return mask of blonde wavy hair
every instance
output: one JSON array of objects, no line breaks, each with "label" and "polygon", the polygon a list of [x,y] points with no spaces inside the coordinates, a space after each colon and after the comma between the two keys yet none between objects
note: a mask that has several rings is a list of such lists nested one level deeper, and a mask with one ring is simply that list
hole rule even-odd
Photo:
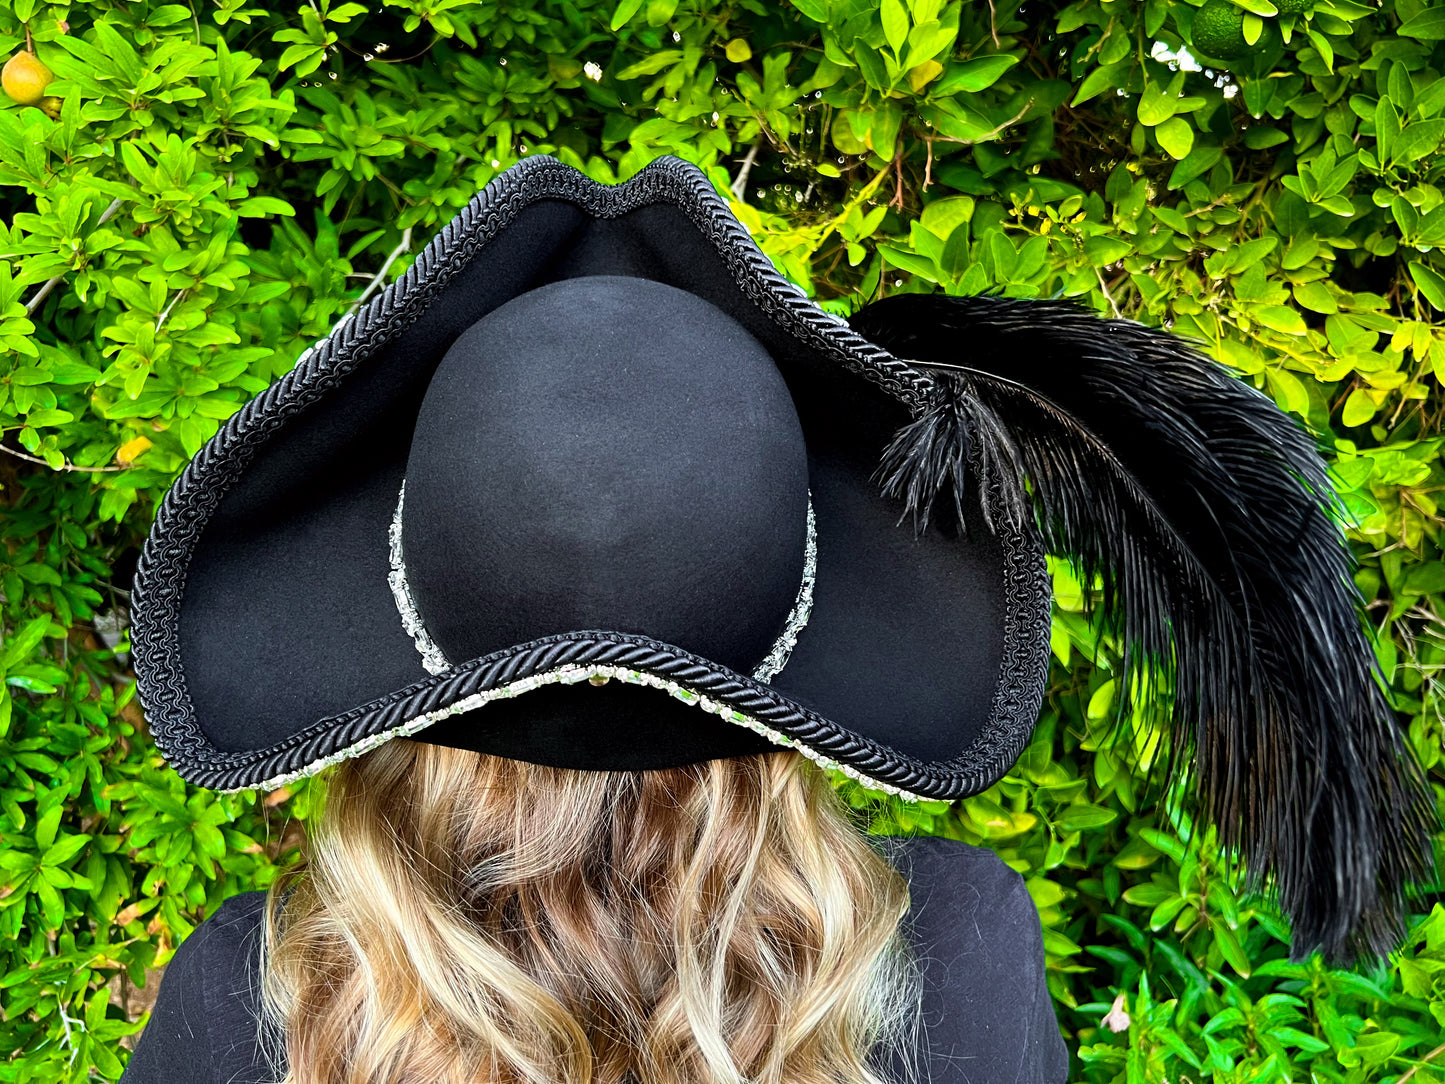
[{"label": "blonde wavy hair", "polygon": [[906,1057],[914,1045],[919,983],[899,929],[908,906],[908,885],[856,827],[822,772],[797,752],[783,750],[663,770],[611,772],[556,769],[411,741],[394,741],[334,769],[319,818],[312,820],[307,863],[272,889],[267,907],[263,983],[265,1009],[283,1030],[289,1084],[883,1084],[870,1055],[893,1045]]}]

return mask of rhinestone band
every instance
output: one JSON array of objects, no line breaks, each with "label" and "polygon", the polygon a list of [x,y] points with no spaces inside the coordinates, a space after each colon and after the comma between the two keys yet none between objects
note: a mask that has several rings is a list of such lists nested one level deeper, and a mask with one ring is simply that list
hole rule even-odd
[{"label": "rhinestone band", "polygon": [[811,615],[816,574],[817,552],[816,520],[810,492],[807,506],[805,556],[802,578],[796,598],[782,632],[764,659],[751,676],[759,682],[768,683],[783,669]]},{"label": "rhinestone band", "polygon": [[428,633],[415,604],[406,575],[402,549],[402,517],[406,482],[403,481],[388,533],[390,570],[388,580],[404,629],[411,637],[422,658],[422,664],[429,673],[435,675],[446,671],[450,665],[444,654]]},{"label": "rhinestone band", "polygon": [[[429,634],[419,613],[408,582],[402,544],[402,523],[405,489],[403,480],[395,511],[388,530],[389,570],[388,580],[404,629],[412,639],[422,659],[423,667],[433,676],[444,672],[451,666],[445,655]],[[816,520],[810,493],[808,497],[804,565],[800,586],[782,632],[751,676],[759,682],[768,683],[783,669],[811,615],[817,558]]]}]

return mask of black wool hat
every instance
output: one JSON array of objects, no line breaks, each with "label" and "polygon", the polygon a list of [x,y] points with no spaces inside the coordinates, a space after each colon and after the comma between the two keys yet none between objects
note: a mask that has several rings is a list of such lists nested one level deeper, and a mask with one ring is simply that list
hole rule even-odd
[{"label": "black wool hat", "polygon": [[341,324],[206,444],[163,502],[136,575],[132,639],[140,692],[157,745],[186,780],[222,790],[277,785],[399,735],[573,769],[654,769],[785,746],[903,798],[965,798],[997,781],[1024,750],[1041,707],[1050,641],[1046,548],[1099,577],[1132,674],[1150,673],[1172,701],[1176,762],[1193,776],[1202,810],[1279,890],[1302,948],[1379,948],[1399,933],[1403,881],[1429,871],[1430,801],[1377,681],[1323,464],[1310,438],[1270,402],[1170,336],[1056,303],[905,295],[872,304],[847,323],[825,313],[776,273],[699,170],[665,158],[613,188],[539,155],[500,175],[440,232],[403,277]]}]

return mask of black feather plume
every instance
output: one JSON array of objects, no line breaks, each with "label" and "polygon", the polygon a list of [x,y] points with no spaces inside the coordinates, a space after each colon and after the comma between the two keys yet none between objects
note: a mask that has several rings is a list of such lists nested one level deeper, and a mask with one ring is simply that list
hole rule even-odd
[{"label": "black feather plume", "polygon": [[1319,949],[1334,963],[1389,951],[1404,937],[1404,886],[1433,879],[1434,801],[1386,697],[1361,615],[1328,471],[1310,435],[1265,397],[1171,335],[1125,321],[1099,319],[1067,302],[898,295],[865,307],[849,322],[863,337],[932,373],[938,385],[934,401],[887,449],[879,474],[886,491],[900,496],[921,526],[942,497],[961,510],[970,485],[1005,495],[986,512],[1018,522],[1035,510],[1048,547],[1102,582],[1104,615],[1126,650],[1124,688],[1149,671],[1172,691],[1172,765],[1189,775],[1199,815],[1218,825],[1224,844],[1243,856],[1253,884],[1271,883],[1292,923],[1295,958]]}]

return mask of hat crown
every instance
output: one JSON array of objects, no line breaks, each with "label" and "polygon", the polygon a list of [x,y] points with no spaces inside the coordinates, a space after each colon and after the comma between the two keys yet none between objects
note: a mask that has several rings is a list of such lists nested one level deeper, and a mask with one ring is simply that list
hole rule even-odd
[{"label": "hat crown", "polygon": [[654,281],[616,275],[558,281],[525,293],[483,317],[458,339],[438,366],[421,407],[408,460],[402,533],[407,576],[419,616],[442,654],[454,664],[545,635],[595,629],[646,635],[749,672],[770,652],[796,598],[804,564],[808,474],[804,438],[790,394],[769,353],[742,325],[700,297]]}]

